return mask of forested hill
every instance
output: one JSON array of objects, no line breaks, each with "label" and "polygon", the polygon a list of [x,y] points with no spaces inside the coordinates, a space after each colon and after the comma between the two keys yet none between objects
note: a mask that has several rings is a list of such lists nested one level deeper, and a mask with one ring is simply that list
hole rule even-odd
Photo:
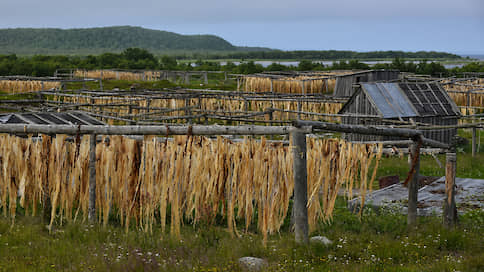
[{"label": "forested hill", "polygon": [[170,55],[180,59],[262,59],[277,60],[281,59],[310,60],[384,59],[404,58],[417,59],[459,59],[458,55],[442,52],[424,51],[414,52],[392,51],[381,51],[361,52],[337,50],[299,51],[285,51],[259,47],[242,47],[233,45],[224,39],[214,35],[183,35],[171,32],[128,26],[75,29],[33,28],[0,29],[0,55],[10,55],[14,54],[26,56],[39,55],[99,55],[105,53],[120,53],[129,48],[142,48],[156,55]]},{"label": "forested hill", "polygon": [[255,50],[250,48],[242,49],[234,46],[222,38],[212,35],[183,35],[171,32],[147,29],[139,27],[125,26],[118,26],[114,27],[89,28],[81,29],[26,28],[8,29],[0,29],[0,54],[14,54],[23,55],[46,54],[74,54],[78,55],[97,54],[108,52],[118,53],[127,48],[134,47],[146,49],[156,54],[178,51],[235,51],[239,50],[248,51]]}]

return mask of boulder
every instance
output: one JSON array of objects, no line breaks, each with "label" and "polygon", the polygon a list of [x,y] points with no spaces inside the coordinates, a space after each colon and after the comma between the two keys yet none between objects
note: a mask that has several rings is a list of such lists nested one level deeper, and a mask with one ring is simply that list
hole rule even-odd
[{"label": "boulder", "polygon": [[256,271],[261,271],[268,266],[268,264],[266,260],[260,258],[252,257],[243,257],[238,259],[239,264],[242,270],[245,271],[251,271],[249,272]]}]

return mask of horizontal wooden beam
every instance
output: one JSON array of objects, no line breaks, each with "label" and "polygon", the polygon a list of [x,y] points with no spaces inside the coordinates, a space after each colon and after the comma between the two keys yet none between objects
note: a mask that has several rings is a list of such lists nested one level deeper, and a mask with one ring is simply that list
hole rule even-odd
[{"label": "horizontal wooden beam", "polygon": [[[225,126],[211,125],[207,126],[197,125],[189,126],[185,125],[181,126],[170,126],[166,125],[162,126],[103,126],[87,125],[83,126],[67,125],[48,125],[26,124],[0,124],[0,133],[25,134],[32,134],[36,133],[49,134],[66,134],[70,135],[85,134],[112,135],[282,135],[287,134],[295,127],[289,126],[261,126],[255,125],[233,126]],[[301,128],[308,133],[312,132],[310,127]]]},{"label": "horizontal wooden beam", "polygon": [[299,120],[292,122],[296,127],[310,126],[316,129],[340,132],[361,134],[370,135],[393,136],[405,138],[412,138],[421,136],[421,132],[413,129],[394,128],[375,126],[352,125],[329,123],[325,122],[311,121],[304,121]]}]

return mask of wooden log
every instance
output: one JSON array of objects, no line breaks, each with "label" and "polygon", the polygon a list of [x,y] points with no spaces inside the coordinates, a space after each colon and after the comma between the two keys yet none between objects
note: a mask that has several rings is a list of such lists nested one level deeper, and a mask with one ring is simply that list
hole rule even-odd
[{"label": "wooden log", "polygon": [[411,168],[409,175],[413,175],[408,184],[408,206],[407,223],[409,227],[414,227],[417,222],[417,214],[418,194],[418,190],[419,186],[418,182],[419,178],[420,160],[420,144],[415,140],[410,147],[411,164],[410,168]]},{"label": "wooden log", "polygon": [[102,83],[103,79],[103,72],[101,69],[99,82],[100,86],[100,91],[103,91],[103,81]]},{"label": "wooden log", "polygon": [[88,219],[90,223],[94,222],[96,218],[96,134],[91,134],[90,139],[90,145],[89,176],[89,198],[88,215]]},{"label": "wooden log", "polygon": [[306,134],[300,130],[293,130],[290,134],[292,141],[293,168],[294,190],[294,218],[295,238],[296,242],[303,244],[308,244],[308,232],[309,228],[308,226],[307,193],[307,171],[306,148]]},{"label": "wooden log", "polygon": [[457,222],[457,212],[455,200],[455,190],[456,184],[455,186],[456,168],[456,153],[446,153],[446,164],[445,187],[445,193],[446,197],[444,201],[444,208],[443,219],[445,227],[453,227]]},{"label": "wooden log", "polygon": [[[0,124],[0,133],[25,134],[33,133],[52,134],[62,134],[73,135],[82,134],[117,135],[188,135],[190,130],[192,135],[279,135],[288,134],[295,127],[289,126],[269,126],[247,125],[239,126],[199,125],[187,126],[189,125],[180,126],[172,125],[174,126],[163,125],[137,126],[83,125],[79,126],[73,125],[48,125],[26,124]],[[311,133],[311,127],[300,127],[307,133]]]},{"label": "wooden log", "polygon": [[477,148],[476,149],[477,145],[477,140],[476,142],[477,136],[476,134],[477,130],[475,126],[473,129],[472,127],[472,144],[471,142],[472,148],[472,157],[475,157]]},{"label": "wooden log", "polygon": [[412,129],[394,128],[374,126],[351,125],[328,123],[329,122],[307,121],[298,120],[293,122],[296,127],[305,126],[310,126],[314,129],[343,132],[348,133],[355,133],[369,135],[392,136],[407,138],[420,137],[422,132]]},{"label": "wooden log", "polygon": [[[208,84],[208,73],[206,72],[203,73],[203,78],[204,84]],[[225,80],[227,80],[226,77],[226,72],[225,75]]]}]

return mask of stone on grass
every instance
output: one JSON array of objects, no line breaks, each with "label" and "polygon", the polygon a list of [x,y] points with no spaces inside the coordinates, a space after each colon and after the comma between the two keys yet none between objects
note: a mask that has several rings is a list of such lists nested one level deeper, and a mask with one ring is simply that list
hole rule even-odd
[{"label": "stone on grass", "polygon": [[260,258],[252,257],[243,257],[238,259],[239,264],[242,270],[245,271],[262,271],[268,264],[266,260]]},{"label": "stone on grass", "polygon": [[315,244],[321,244],[325,246],[328,246],[332,244],[333,242],[326,237],[324,236],[315,236],[310,238],[310,243]]}]

